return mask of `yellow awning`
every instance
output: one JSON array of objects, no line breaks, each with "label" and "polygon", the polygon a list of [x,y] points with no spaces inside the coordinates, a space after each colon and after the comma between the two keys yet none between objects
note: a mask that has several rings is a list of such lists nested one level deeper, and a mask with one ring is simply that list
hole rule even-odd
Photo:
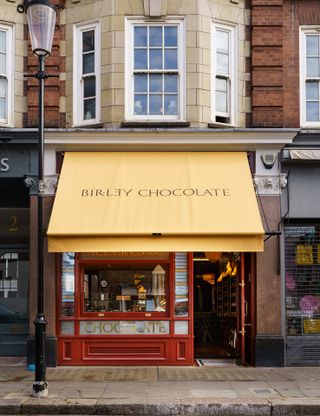
[{"label": "yellow awning", "polygon": [[78,152],[66,153],[63,164],[48,231],[49,243],[49,252],[90,252],[193,251],[262,251],[264,234],[246,154],[237,152]]}]

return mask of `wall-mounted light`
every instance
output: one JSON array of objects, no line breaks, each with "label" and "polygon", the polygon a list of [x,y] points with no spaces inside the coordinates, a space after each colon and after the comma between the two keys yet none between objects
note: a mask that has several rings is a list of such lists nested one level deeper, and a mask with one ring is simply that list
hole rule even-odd
[{"label": "wall-mounted light", "polygon": [[270,154],[266,153],[265,153],[261,155],[261,159],[265,168],[267,169],[271,169],[274,165],[276,160],[276,155],[271,153]]}]

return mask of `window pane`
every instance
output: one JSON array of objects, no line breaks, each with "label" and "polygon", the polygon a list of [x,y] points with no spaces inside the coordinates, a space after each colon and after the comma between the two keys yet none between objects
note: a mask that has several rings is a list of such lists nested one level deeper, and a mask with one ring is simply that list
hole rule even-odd
[{"label": "window pane", "polygon": [[313,55],[314,56],[319,56],[319,39],[320,37],[317,35],[308,35],[306,39],[307,49],[307,56]]},{"label": "window pane", "polygon": [[319,59],[317,58],[307,58],[307,76],[310,77],[316,77],[320,76],[319,65]]},{"label": "window pane", "polygon": [[83,55],[83,74],[94,73],[95,69],[94,60],[94,52],[86,54]]},{"label": "window pane", "polygon": [[8,75],[6,73],[6,55],[2,53],[0,53],[0,74]]},{"label": "window pane", "polygon": [[178,40],[177,39],[177,27],[168,26],[164,28],[164,35],[165,47],[176,47],[177,45]]},{"label": "window pane", "polygon": [[163,68],[162,59],[162,49],[150,49],[149,64],[149,68],[152,69],[161,69]]},{"label": "window pane", "polygon": [[137,94],[135,94],[134,103],[134,114],[139,115],[147,114],[147,95]]},{"label": "window pane", "polygon": [[227,92],[227,81],[226,79],[216,78],[216,90]]},{"label": "window pane", "polygon": [[178,90],[178,76],[173,74],[174,75],[169,74],[171,75],[165,75],[164,78],[164,91],[167,92],[177,92]]},{"label": "window pane", "polygon": [[96,115],[95,114],[95,105],[96,101],[95,98],[91,98],[93,99],[88,99],[84,100],[84,119],[86,120],[95,119]]},{"label": "window pane", "polygon": [[162,27],[150,27],[149,30],[149,46],[162,46]]},{"label": "window pane", "polygon": [[306,103],[307,111],[307,121],[312,121],[316,122],[320,121],[319,118],[319,102],[308,102]]},{"label": "window pane", "polygon": [[7,96],[7,81],[6,79],[0,78],[0,98],[6,98]]},{"label": "window pane", "polygon": [[172,115],[177,115],[178,113],[178,99],[177,95],[165,95],[164,100],[164,110],[165,114]]},{"label": "window pane", "polygon": [[224,74],[229,74],[229,55],[225,54],[217,53],[217,73]]},{"label": "window pane", "polygon": [[147,27],[135,27],[134,30],[134,46],[136,47],[147,46]]},{"label": "window pane", "polygon": [[165,50],[165,69],[177,69],[178,67],[177,53],[177,49],[168,49],[170,50]]},{"label": "window pane", "polygon": [[149,114],[157,115],[162,114],[162,95],[150,95],[149,100]]},{"label": "window pane", "polygon": [[83,32],[83,52],[93,51],[95,47],[94,40],[94,30],[89,30],[91,31]]},{"label": "window pane", "polygon": [[319,82],[315,81],[307,82],[306,83],[306,96],[307,100],[319,100]]},{"label": "window pane", "polygon": [[229,32],[218,30],[217,29],[216,36],[216,49],[219,51],[228,53],[229,51]]},{"label": "window pane", "polygon": [[6,52],[6,31],[4,31],[0,30],[0,52]]},{"label": "window pane", "polygon": [[71,252],[67,252],[62,254],[61,265],[62,269],[61,284],[61,316],[74,316],[74,303],[75,281],[75,254]]},{"label": "window pane", "polygon": [[140,265],[132,264],[125,264],[123,265],[93,266],[86,265],[83,278],[84,286],[84,311],[90,312],[165,312],[167,308],[166,306],[167,270],[165,265],[149,264]]},{"label": "window pane", "polygon": [[216,111],[227,113],[227,94],[224,92],[216,91]]},{"label": "window pane", "polygon": [[85,79],[84,80],[84,98],[90,97],[94,97],[96,95],[95,78],[87,78]]},{"label": "window pane", "polygon": [[160,74],[151,74],[150,76],[149,83],[150,81],[149,90],[151,92],[162,92],[162,75]]},{"label": "window pane", "polygon": [[145,49],[135,49],[134,54],[134,68],[137,69],[147,69],[147,50]]},{"label": "window pane", "polygon": [[286,268],[285,285],[286,323],[287,335],[296,337],[301,336],[309,336],[310,338],[320,334],[319,322],[320,316],[320,312],[318,304],[320,276],[319,261],[317,254],[317,248],[319,244],[319,225],[307,225],[285,226],[284,232],[285,242],[285,254]]},{"label": "window pane", "polygon": [[176,253],[175,258],[175,316],[188,316],[189,303],[188,282],[188,257],[187,253]]},{"label": "window pane", "polygon": [[[2,334],[9,334],[15,332],[9,327],[13,324],[27,324],[28,322],[29,311],[28,306],[29,290],[29,253],[25,252],[15,252],[2,250],[0,257],[0,321]],[[1,343],[5,342],[4,337],[3,336]]]},{"label": "window pane", "polygon": [[6,111],[6,100],[1,98],[0,99],[0,119],[5,119],[7,118]]},{"label": "window pane", "polygon": [[175,335],[180,334],[188,334],[188,321],[175,321],[174,324],[174,331]]},{"label": "window pane", "polygon": [[134,77],[134,91],[137,92],[147,92],[147,75],[143,74],[135,74]]},{"label": "window pane", "polygon": [[75,326],[74,321],[62,321],[61,324],[61,334],[66,335],[74,335]]}]

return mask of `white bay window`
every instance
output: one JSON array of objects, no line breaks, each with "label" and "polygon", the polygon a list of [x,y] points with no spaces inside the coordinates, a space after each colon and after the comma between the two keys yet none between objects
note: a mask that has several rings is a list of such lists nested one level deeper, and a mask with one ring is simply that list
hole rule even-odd
[{"label": "white bay window", "polygon": [[89,24],[76,26],[74,33],[74,95],[73,93],[74,101],[74,125],[83,125],[100,123],[100,26],[98,22]]},{"label": "white bay window", "polygon": [[236,88],[236,78],[237,70],[236,66],[235,41],[235,27],[222,24],[214,23],[213,25],[212,52],[212,119],[214,123],[231,124],[235,124]]},{"label": "white bay window", "polygon": [[311,127],[320,127],[320,32],[320,28],[301,28],[300,39],[300,105],[301,125]]},{"label": "white bay window", "polygon": [[13,49],[13,29],[11,26],[1,25],[0,23],[0,125],[12,125],[13,119],[13,76],[14,72],[13,67],[13,58],[14,54]]},{"label": "white bay window", "polygon": [[154,23],[140,23],[127,20],[127,48],[126,52],[127,64],[126,78],[128,82],[126,86],[126,118],[144,121],[150,120],[155,121],[169,121],[180,120],[184,118],[184,79],[183,70],[184,66],[182,48],[182,22]]}]

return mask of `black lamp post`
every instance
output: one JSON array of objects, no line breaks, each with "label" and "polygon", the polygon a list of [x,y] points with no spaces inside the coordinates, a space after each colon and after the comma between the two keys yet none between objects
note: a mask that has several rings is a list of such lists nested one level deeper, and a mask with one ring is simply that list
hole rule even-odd
[{"label": "black lamp post", "polygon": [[38,176],[37,213],[38,217],[37,226],[38,230],[37,241],[37,277],[38,281],[37,296],[37,314],[34,322],[35,326],[35,381],[33,385],[32,394],[35,397],[44,397],[48,395],[48,386],[46,380],[46,326],[47,324],[44,313],[44,255],[43,251],[44,245],[43,212],[44,180],[44,81],[47,76],[45,72],[45,59],[51,54],[56,18],[56,10],[49,0],[25,0],[23,5],[18,6],[18,11],[26,11],[32,47],[33,54],[38,57],[38,71],[35,76],[38,80],[39,85],[38,118]]}]

